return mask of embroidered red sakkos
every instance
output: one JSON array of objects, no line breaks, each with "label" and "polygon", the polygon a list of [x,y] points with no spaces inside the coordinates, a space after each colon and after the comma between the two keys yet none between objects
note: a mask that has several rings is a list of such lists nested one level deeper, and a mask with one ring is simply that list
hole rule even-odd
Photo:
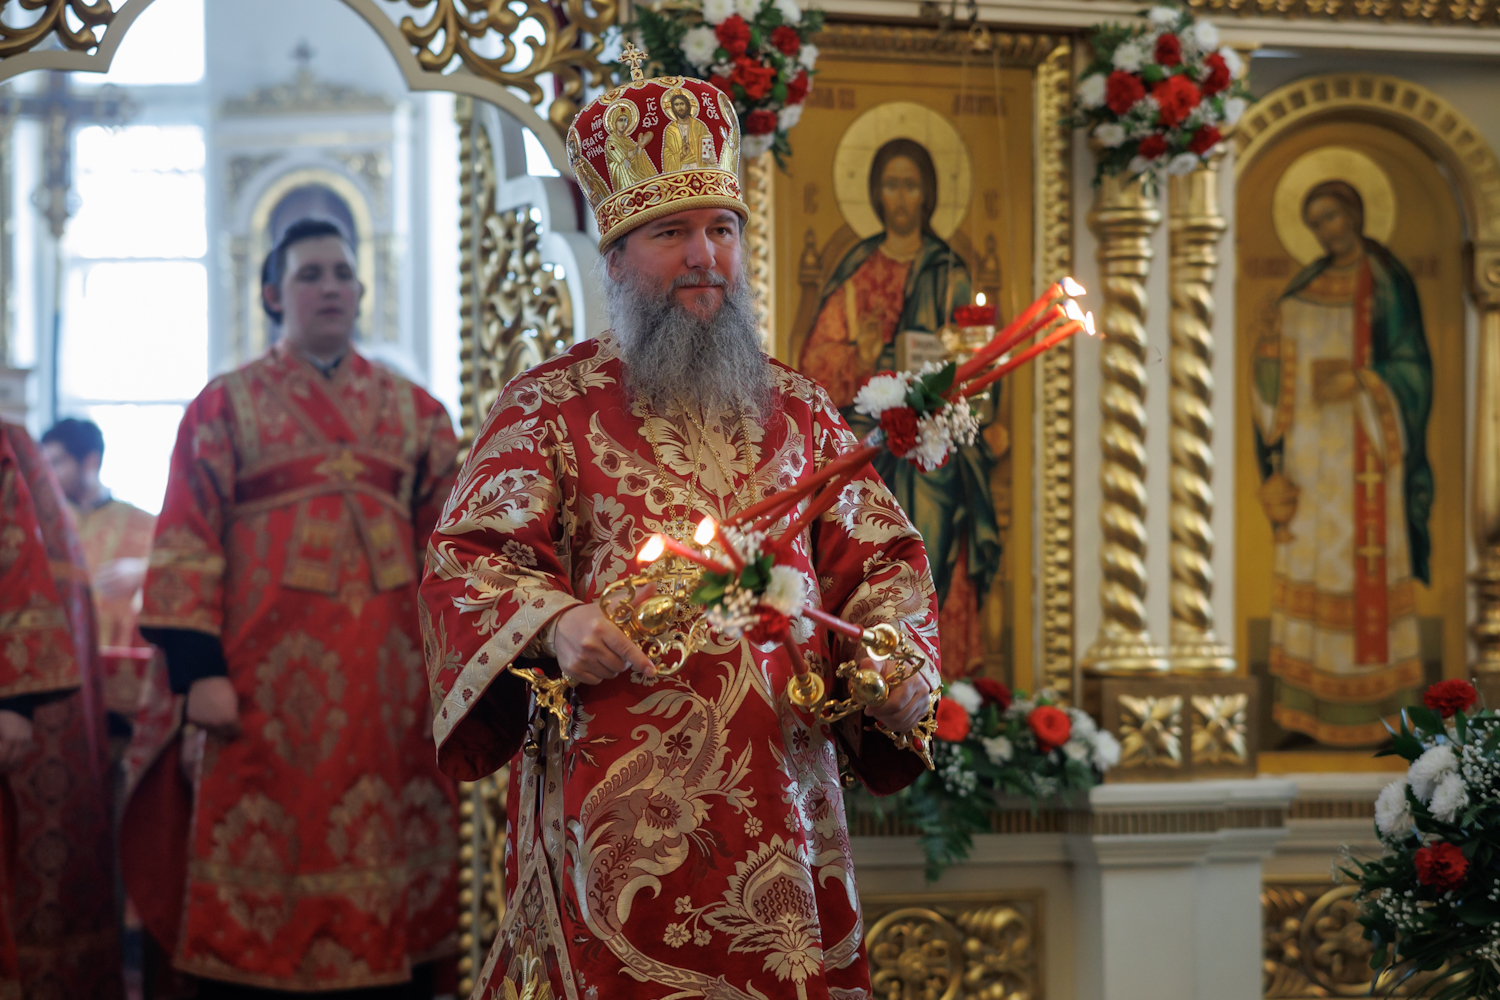
[{"label": "embroidered red sakkos", "polygon": [[[94,590],[94,597],[106,709],[128,718],[132,717],[139,706],[151,647],[140,635],[136,627],[137,595],[108,598]],[[154,516],[128,503],[112,499],[90,510],[75,510],[78,530],[91,579],[95,579],[100,570],[121,559],[145,559],[149,556],[156,520]],[[136,656],[126,655],[126,651],[139,652]]]},{"label": "embroidered red sakkos", "polygon": [[[512,765],[506,914],[475,996],[509,997],[546,986],[568,1000],[658,996],[864,998],[870,987],[841,793],[840,757],[876,791],[894,792],[920,772],[919,760],[853,719],[836,734],[812,726],[785,698],[791,665],[783,648],[742,643],[709,644],[675,678],[646,681],[634,673],[581,689],[573,739],[565,748],[553,722]],[[797,481],[855,444],[824,392],[802,376],[776,365],[779,411],[750,423],[724,415],[695,430],[699,415],[641,415],[626,402],[616,348],[608,337],[581,344],[510,383],[475,444],[429,549],[423,591],[429,672],[441,703],[435,724],[442,766],[455,777],[474,778],[506,765],[527,735],[529,695],[506,671],[549,619],[634,569],[633,556],[645,538],[679,515],[697,464],[693,517],[721,518]],[[903,627],[937,670],[937,611],[922,540],[873,470],[867,469],[792,550],[815,601],[855,623],[890,621]],[[809,659],[829,670],[828,635],[802,633]],[[656,438],[665,472],[657,466],[648,434]]]},{"label": "embroidered red sakkos", "polygon": [[175,967],[192,975],[286,990],[339,990],[405,981],[415,964],[456,950],[457,792],[435,766],[416,607],[419,550],[452,483],[457,444],[442,406],[419,388],[351,352],[328,379],[305,361],[278,347],[259,360],[211,383],[189,407],[182,422],[148,573],[141,626],[201,631],[220,638],[239,703],[243,736],[229,742],[208,738],[198,772],[190,826],[175,744],[161,746],[181,712],[158,696],[138,716],[139,741],[127,757],[133,786],[121,833],[127,886],[150,932],[173,953]]},{"label": "embroidered red sakkos", "polygon": [[85,559],[62,495],[43,456],[21,427],[0,423],[0,698],[40,695],[32,717],[35,748],[7,778],[15,811],[5,804],[4,842],[15,851],[4,918],[13,932],[22,995],[118,998],[123,992],[115,910],[110,781],[101,679],[96,660],[95,626]]}]

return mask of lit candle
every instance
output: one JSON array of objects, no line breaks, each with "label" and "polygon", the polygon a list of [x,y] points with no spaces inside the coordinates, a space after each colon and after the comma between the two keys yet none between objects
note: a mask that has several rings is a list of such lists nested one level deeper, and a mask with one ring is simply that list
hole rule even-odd
[{"label": "lit candle", "polygon": [[1017,344],[1027,339],[1062,317],[1059,304],[1055,303],[1024,326],[1018,327],[1013,323],[972,356],[955,374],[955,387],[975,375]]},{"label": "lit candle", "polygon": [[701,546],[705,547],[716,540],[729,559],[736,571],[744,568],[744,561],[722,530],[721,526],[711,517],[705,516],[699,524],[694,537],[695,542]]},{"label": "lit candle", "polygon": [[640,562],[648,564],[656,561],[667,553],[686,559],[702,566],[712,572],[722,574],[732,572],[731,568],[718,563],[702,553],[678,542],[667,536],[656,534],[651,537],[643,547],[638,556]]},{"label": "lit candle", "polygon": [[1094,332],[1092,313],[1081,314],[1079,319],[1067,321],[1047,337],[1023,351],[1007,362],[993,369],[981,378],[970,383],[962,390],[965,396],[975,395],[1005,375],[1064,340],[1082,331],[1086,331],[1092,336]]},{"label": "lit candle", "polygon": [[975,299],[975,304],[981,307],[986,305],[987,299],[985,293],[981,291],[976,294]]}]

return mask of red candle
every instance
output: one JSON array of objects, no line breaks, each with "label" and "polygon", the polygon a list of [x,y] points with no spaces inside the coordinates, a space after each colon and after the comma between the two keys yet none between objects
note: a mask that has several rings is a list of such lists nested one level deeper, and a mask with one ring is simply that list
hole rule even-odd
[{"label": "red candle", "polygon": [[1085,329],[1085,322],[1076,320],[1064,324],[1047,337],[1028,348],[1007,362],[993,369],[981,378],[969,383],[963,390],[964,396],[973,396],[1007,374],[1059,343]]},{"label": "red candle", "polygon": [[856,640],[862,639],[864,631],[860,626],[855,625],[825,611],[808,606],[804,608],[803,614],[816,622],[824,625],[834,632]]},{"label": "red candle", "polygon": [[847,480],[830,483],[809,505],[803,513],[771,546],[770,550],[774,557],[787,549],[801,532],[814,520],[820,516],[834,504]]},{"label": "red candle", "polygon": [[734,525],[750,522],[764,514],[775,513],[770,519],[773,523],[789,509],[825,481],[851,468],[859,468],[880,452],[881,446],[872,445],[863,447],[842,456],[826,465],[823,469],[795,485],[733,515],[726,523]]},{"label": "red candle", "polygon": [[[662,554],[661,550],[689,560],[715,573],[726,574],[732,572],[731,568],[714,561],[699,551],[684,545],[665,535],[657,534],[648,539],[637,558],[644,563],[655,562]],[[653,554],[652,549],[659,541],[660,549]]]}]

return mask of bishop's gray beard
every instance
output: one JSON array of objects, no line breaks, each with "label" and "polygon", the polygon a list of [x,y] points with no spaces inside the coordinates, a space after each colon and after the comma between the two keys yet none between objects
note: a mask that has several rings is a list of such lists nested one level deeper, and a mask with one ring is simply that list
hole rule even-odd
[{"label": "bishop's gray beard", "polygon": [[[666,291],[655,290],[626,264],[620,279],[602,274],[608,313],[624,364],[625,388],[632,399],[646,402],[656,413],[666,413],[674,400],[700,406],[706,414],[721,409],[743,409],[747,415],[767,416],[775,406],[769,362],[761,349],[760,331],[751,293],[743,273],[732,284],[716,272],[698,271],[679,276]],[[718,312],[706,319],[699,318],[674,297],[676,288],[713,284],[725,289]]]}]

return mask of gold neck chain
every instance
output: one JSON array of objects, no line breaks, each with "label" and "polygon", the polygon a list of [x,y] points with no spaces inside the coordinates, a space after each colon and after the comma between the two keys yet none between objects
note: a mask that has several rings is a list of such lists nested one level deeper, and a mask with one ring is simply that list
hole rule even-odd
[{"label": "gold neck chain", "polygon": [[[692,500],[698,489],[701,467],[700,463],[702,451],[707,442],[708,434],[706,423],[699,421],[687,404],[681,404],[690,425],[700,433],[692,461],[692,474],[688,485],[682,492],[679,505],[681,512],[677,518],[667,521],[663,529],[676,540],[685,542],[691,539],[696,528],[692,521]],[[745,444],[746,478],[736,489],[730,504],[730,511],[739,506],[740,495],[755,476],[751,439],[744,409],[739,407],[740,428]],[[670,478],[651,420],[652,412],[648,405],[645,409],[644,425],[655,463],[664,480],[670,485]],[[728,485],[735,481],[732,462],[727,467],[715,448],[710,446],[709,451]]]}]

